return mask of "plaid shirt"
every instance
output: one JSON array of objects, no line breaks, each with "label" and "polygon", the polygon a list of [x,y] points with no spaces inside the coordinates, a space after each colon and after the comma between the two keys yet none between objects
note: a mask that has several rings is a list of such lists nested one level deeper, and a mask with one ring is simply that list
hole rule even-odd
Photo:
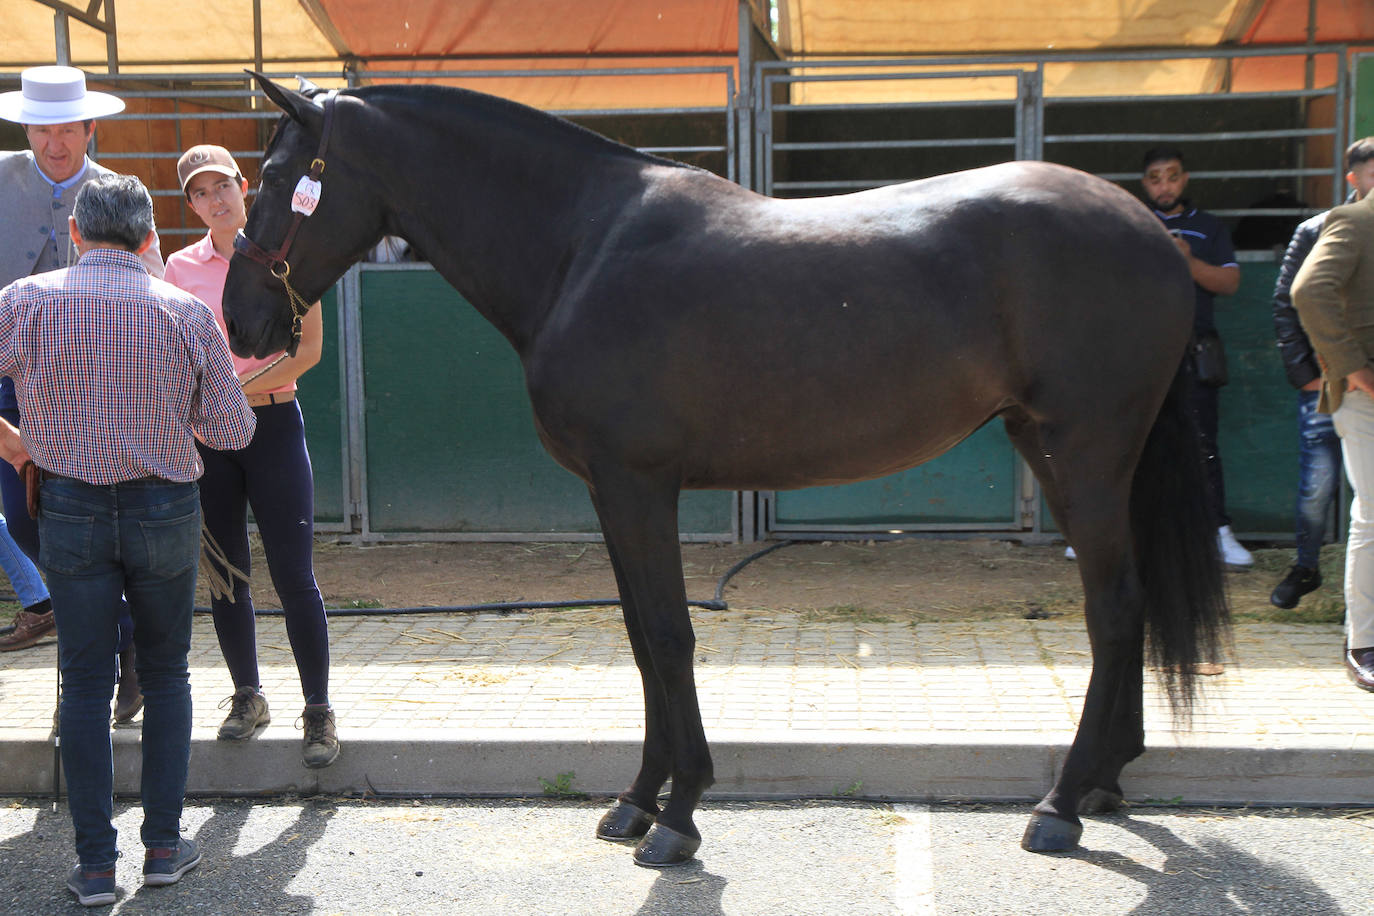
[{"label": "plaid shirt", "polygon": [[207,306],[191,295],[148,275],[137,255],[121,249],[97,248],[87,251],[73,267],[23,278],[0,291],[0,375],[14,375],[21,410],[23,443],[34,461],[45,470],[101,486],[152,476],[176,482],[195,481],[203,472],[192,433],[217,450],[243,449],[250,441],[257,422],[233,370],[226,343]]}]

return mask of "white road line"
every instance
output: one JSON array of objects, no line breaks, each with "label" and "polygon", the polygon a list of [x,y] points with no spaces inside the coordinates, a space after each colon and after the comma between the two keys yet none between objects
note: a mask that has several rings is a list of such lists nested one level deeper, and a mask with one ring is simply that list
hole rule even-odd
[{"label": "white road line", "polygon": [[893,811],[900,819],[894,834],[896,877],[894,891],[897,913],[901,916],[933,916],[936,912],[935,904],[930,815],[929,806],[921,805],[893,804]]}]

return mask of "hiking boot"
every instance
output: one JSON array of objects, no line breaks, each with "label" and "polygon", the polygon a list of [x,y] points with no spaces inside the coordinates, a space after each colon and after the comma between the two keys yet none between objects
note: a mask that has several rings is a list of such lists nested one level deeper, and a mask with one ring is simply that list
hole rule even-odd
[{"label": "hiking boot", "polygon": [[316,768],[326,767],[333,763],[339,753],[339,745],[336,734],[336,725],[334,712],[328,704],[310,704],[305,706],[302,714],[304,734],[303,739],[303,761],[307,767]]},{"label": "hiking boot", "polygon": [[1274,589],[1270,597],[1271,604],[1282,609],[1293,609],[1297,607],[1301,597],[1317,589],[1322,583],[1322,578],[1319,570],[1297,565],[1293,565],[1285,577]]},{"label": "hiking boot", "polygon": [[49,635],[55,632],[56,627],[49,598],[44,601],[19,611],[15,618],[13,631],[0,639],[0,651],[12,651],[30,648]]},{"label": "hiking boot", "polygon": [[1219,528],[1217,533],[1218,541],[1218,548],[1225,565],[1236,568],[1247,569],[1253,565],[1253,556],[1238,541],[1235,537],[1230,526],[1226,525]]},{"label": "hiking boot", "polygon": [[134,648],[131,646],[119,654],[118,658],[120,671],[113,715],[114,726],[128,725],[143,707],[144,703],[135,668]]},{"label": "hiking boot", "polygon": [[115,871],[113,867],[103,871],[87,870],[78,863],[69,873],[67,887],[77,898],[80,904],[87,907],[109,905],[115,903]]},{"label": "hiking boot", "polygon": [[193,840],[179,838],[177,847],[171,848],[146,848],[143,872],[144,884],[150,886],[163,886],[177,883],[184,874],[199,864],[201,856],[198,846]]},{"label": "hiking boot", "polygon": [[258,727],[267,725],[270,721],[268,705],[264,695],[257,689],[251,686],[244,686],[236,689],[232,696],[221,702],[220,708],[224,707],[226,703],[230,705],[230,711],[220,728],[217,737],[222,740],[244,740],[252,737]]}]

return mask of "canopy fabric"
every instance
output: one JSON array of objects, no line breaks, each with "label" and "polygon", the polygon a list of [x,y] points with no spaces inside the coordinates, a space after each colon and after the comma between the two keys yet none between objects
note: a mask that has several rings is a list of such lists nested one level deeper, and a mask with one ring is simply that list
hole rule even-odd
[{"label": "canopy fabric", "polygon": [[[879,0],[857,3],[840,0],[779,0],[779,48],[786,60],[846,59],[863,60],[917,56],[956,56],[976,53],[1029,54],[1117,49],[1128,51],[1157,48],[1209,49],[1250,45],[1289,46],[1307,44],[1309,15],[1314,16],[1314,42],[1362,44],[1374,43],[1374,4],[1364,0],[1141,0],[1085,0],[1070,5],[1057,0],[1022,0],[1012,5],[973,0],[964,3]],[[1175,58],[1095,62],[1049,62],[1044,69],[1046,96],[1097,96],[1287,90],[1305,88],[1307,59],[1301,54],[1276,58],[1232,60]],[[824,104],[908,100],[1014,98],[1014,85],[1005,78],[995,79],[799,83],[793,87],[793,103]],[[1331,86],[1336,78],[1338,60],[1328,53],[1315,59],[1312,86]]]},{"label": "canopy fabric", "polygon": [[[1077,0],[1020,0],[1013,4],[975,0],[954,3],[947,0],[779,0],[779,46],[785,56],[897,56],[929,54],[1086,50],[1164,47],[1210,48],[1228,44],[1294,44],[1307,42],[1309,0]],[[1374,5],[1365,0],[1316,0],[1316,42],[1367,42],[1374,38]]]},{"label": "canopy fabric", "polygon": [[[738,0],[566,0],[555,5],[544,0],[392,0],[261,0],[261,64],[269,74],[335,74],[336,80],[315,80],[322,85],[341,85],[344,62],[355,62],[365,83],[370,72],[390,74],[380,79],[457,83],[551,110],[725,106],[731,95],[725,71],[734,71],[738,38]],[[112,0],[116,13],[118,66],[121,74],[232,73],[255,62],[253,0]],[[39,0],[0,0],[0,71],[54,61],[54,9]],[[663,68],[715,68],[715,73],[597,77],[569,71],[555,77],[489,77],[442,79],[429,74],[439,71],[616,70]],[[72,17],[70,24],[72,62],[93,74],[106,69],[107,43],[102,32]],[[85,12],[86,0],[68,1],[67,7]],[[395,75],[418,71],[427,75],[411,78]]]},{"label": "canopy fabric", "polygon": [[[115,10],[117,67],[122,74],[232,73],[259,60],[269,74],[324,74],[340,84],[347,65],[364,81],[422,80],[458,83],[554,110],[724,106],[730,90],[725,74],[738,60],[739,0],[389,0],[259,0],[261,42],[255,49],[254,0],[0,0],[0,72],[55,60],[54,7],[70,10],[71,61],[94,74],[106,70],[109,48],[104,33],[78,20],[89,13],[108,23]],[[1374,45],[1374,3],[1361,0],[1026,0],[1013,4],[981,0],[777,0],[777,52],[788,61],[1014,53],[1045,56],[1064,51],[1300,44],[1307,41],[1309,10],[1315,14],[1315,41]],[[1100,63],[1048,62],[1045,71],[1046,94],[1107,95],[1299,88],[1305,79],[1306,60],[1299,55],[1282,61],[1162,60]],[[793,87],[794,102],[1001,97],[1011,81],[1003,78],[960,82],[943,79],[811,83]],[[717,72],[603,77],[588,70],[648,68],[717,68]],[[548,76],[439,76],[470,71],[509,73],[528,70],[559,70]],[[1316,85],[1329,85],[1336,71],[1329,54],[1317,62]],[[748,0],[754,21],[767,23],[767,0]]]},{"label": "canopy fabric", "polygon": [[550,56],[603,57],[610,55],[653,57],[680,55],[735,55],[738,34],[736,0],[601,0],[594,2],[531,0],[488,0],[484,2],[435,2],[431,0],[395,0],[386,4],[353,0],[314,0],[352,54],[369,59],[398,55],[428,58],[451,55],[533,58]]},{"label": "canopy fabric", "polygon": [[[177,73],[234,70],[254,62],[253,0],[114,0],[119,70]],[[262,42],[265,61],[313,62],[338,71],[338,52],[298,0],[262,0]],[[54,8],[36,0],[0,0],[0,66],[7,70],[55,62]],[[105,33],[72,17],[69,25],[72,63],[91,72],[106,71],[107,49]],[[66,7],[84,12],[88,4],[83,0],[68,0]],[[99,21],[109,23],[107,8],[100,9]]]}]

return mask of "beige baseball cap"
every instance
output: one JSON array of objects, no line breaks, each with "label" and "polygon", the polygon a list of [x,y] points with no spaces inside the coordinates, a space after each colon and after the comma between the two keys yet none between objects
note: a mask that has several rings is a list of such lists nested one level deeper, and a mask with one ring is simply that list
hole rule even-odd
[{"label": "beige baseball cap", "polygon": [[177,168],[180,185],[184,193],[189,180],[202,172],[211,171],[231,177],[239,177],[241,173],[232,155],[223,147],[211,144],[203,144],[190,147],[178,160]]}]

